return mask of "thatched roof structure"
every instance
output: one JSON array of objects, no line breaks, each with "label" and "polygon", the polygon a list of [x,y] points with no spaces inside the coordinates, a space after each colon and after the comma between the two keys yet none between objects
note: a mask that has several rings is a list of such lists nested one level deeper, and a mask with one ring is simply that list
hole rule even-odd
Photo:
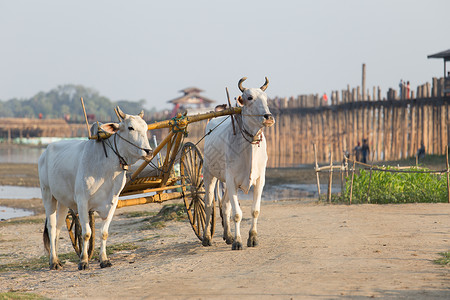
[{"label": "thatched roof structure", "polygon": [[190,87],[179,91],[185,94],[182,96],[168,101],[168,103],[171,103],[175,105],[184,105],[182,106],[191,105],[197,105],[200,107],[207,107],[211,106],[211,104],[215,102],[215,101],[204,96],[199,94],[204,91],[200,89],[195,87]]},{"label": "thatched roof structure", "polygon": [[450,61],[450,49],[443,51],[430,55],[427,56],[427,58],[442,58],[444,61],[444,77],[450,78],[450,72],[447,72],[446,65],[447,61]]},{"label": "thatched roof structure", "polygon": [[443,51],[430,55],[427,56],[427,58],[443,58],[445,62],[446,61],[450,61],[450,49]]}]

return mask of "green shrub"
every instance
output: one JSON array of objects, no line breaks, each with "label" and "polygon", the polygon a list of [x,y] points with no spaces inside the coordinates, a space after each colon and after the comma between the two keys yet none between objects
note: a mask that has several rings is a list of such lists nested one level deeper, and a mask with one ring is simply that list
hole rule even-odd
[{"label": "green shrub", "polygon": [[[427,173],[423,173],[423,171],[431,171],[427,169],[412,168],[411,171],[422,171],[421,173],[400,173],[377,171],[372,171],[372,177],[370,178],[370,171],[361,169],[358,175],[355,173],[353,185],[352,203],[375,203],[379,204],[394,203],[427,203],[448,202],[446,175],[440,175]],[[349,201],[350,193],[351,178],[347,178],[345,188],[342,196],[344,201]],[[367,199],[367,193],[370,180],[370,189],[369,196]],[[397,168],[391,167],[387,167],[388,170],[394,170]]]}]

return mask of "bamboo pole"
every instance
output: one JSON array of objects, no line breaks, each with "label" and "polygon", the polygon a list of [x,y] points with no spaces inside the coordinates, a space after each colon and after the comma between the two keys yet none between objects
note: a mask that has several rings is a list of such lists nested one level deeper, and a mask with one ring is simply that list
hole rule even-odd
[{"label": "bamboo pole", "polygon": [[448,144],[446,147],[446,168],[447,184],[448,199],[448,203],[450,203],[450,186],[449,169],[449,163],[448,148]]},{"label": "bamboo pole", "polygon": [[350,191],[349,202],[350,206],[352,203],[352,199],[353,185],[355,169],[355,165],[356,161],[354,158],[353,163],[352,171],[351,182]]},{"label": "bamboo pole", "polygon": [[84,103],[83,98],[84,97],[80,97],[80,99],[82,106],[83,111],[85,119],[86,125],[87,130],[89,139],[91,139],[91,137],[88,121],[86,112]]},{"label": "bamboo pole", "polygon": [[[230,97],[229,92],[227,86],[226,88],[226,92],[229,108],[232,108],[230,100]],[[234,120],[234,117],[232,113],[230,116],[231,117],[233,132],[234,135],[236,135]]]},{"label": "bamboo pole", "polygon": [[317,159],[317,155],[316,144],[313,144],[314,153],[315,161],[315,167],[317,183],[318,193],[318,198],[320,201],[320,192],[321,194],[320,187],[319,173],[319,169]]},{"label": "bamboo pole", "polygon": [[333,164],[333,155],[331,150],[330,153],[330,171],[328,185],[327,195],[327,199],[328,203],[331,203],[332,184]]},{"label": "bamboo pole", "polygon": [[345,165],[344,161],[345,163],[346,157],[344,153],[343,158],[341,165],[340,177],[341,181],[341,197],[342,197],[344,189],[344,177]]},{"label": "bamboo pole", "polygon": [[373,166],[374,155],[372,151],[372,159],[371,163],[369,179],[367,193],[366,202],[369,203],[370,199],[369,200],[370,192],[371,180],[372,176]]},{"label": "bamboo pole", "polygon": [[[163,167],[166,166],[162,181],[161,186],[165,186],[170,176],[171,171],[173,168],[174,163],[179,149],[181,144],[182,138],[184,134],[183,132],[177,132],[175,138],[175,142],[172,146],[171,152],[170,159],[168,163],[165,163]],[[167,151],[168,151],[166,159],[169,155],[169,145]]]},{"label": "bamboo pole", "polygon": [[[208,113],[200,114],[191,116],[187,116],[181,123],[178,124],[181,126],[185,126],[189,123],[196,122],[204,120],[221,116],[236,114],[240,114],[242,109],[241,107],[232,107],[221,111],[215,112],[212,111]],[[156,129],[165,128],[171,127],[175,125],[175,121],[171,119],[169,120],[168,120],[157,122],[150,124],[148,124],[148,130],[152,130]]]}]

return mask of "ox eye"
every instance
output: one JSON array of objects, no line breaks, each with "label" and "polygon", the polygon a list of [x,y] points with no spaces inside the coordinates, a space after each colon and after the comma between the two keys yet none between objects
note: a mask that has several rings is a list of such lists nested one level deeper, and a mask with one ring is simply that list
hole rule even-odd
[{"label": "ox eye", "polygon": [[132,131],[133,129],[134,131],[134,128],[130,126],[129,128],[128,126],[128,130]]},{"label": "ox eye", "polygon": [[251,100],[253,100],[253,98],[254,97],[250,96],[246,99]]}]

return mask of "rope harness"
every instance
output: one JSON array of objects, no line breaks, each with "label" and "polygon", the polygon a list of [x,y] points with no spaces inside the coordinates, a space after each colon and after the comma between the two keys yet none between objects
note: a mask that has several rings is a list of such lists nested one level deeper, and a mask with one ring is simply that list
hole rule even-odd
[{"label": "rope harness", "polygon": [[141,150],[145,151],[147,150],[143,148],[136,145],[130,141],[121,136],[117,131],[113,136],[114,144],[114,148],[109,140],[110,139],[102,139],[101,141],[103,146],[104,152],[106,157],[108,157],[106,149],[105,144],[115,153],[119,160],[121,168],[124,170],[128,170],[128,164],[124,158],[125,157],[121,156],[118,150],[116,136],[117,136],[126,142],[135,147]]},{"label": "rope harness", "polygon": [[[239,127],[240,132],[244,139],[249,143],[255,145],[255,144],[259,146],[257,147],[260,147],[260,142],[262,141],[263,137],[261,130],[260,130],[255,134],[257,135],[253,135],[246,130],[242,121],[242,114],[239,118],[238,116],[235,118]],[[265,116],[263,115],[250,115],[246,114],[245,116]]]},{"label": "rope harness", "polygon": [[169,124],[173,125],[172,128],[172,132],[174,133],[183,132],[185,137],[189,136],[188,135],[187,130],[186,132],[185,127],[181,127],[179,126],[179,122],[185,119],[186,119],[186,115],[183,115],[179,117],[176,116],[171,119],[174,123],[173,124],[171,123]]}]

